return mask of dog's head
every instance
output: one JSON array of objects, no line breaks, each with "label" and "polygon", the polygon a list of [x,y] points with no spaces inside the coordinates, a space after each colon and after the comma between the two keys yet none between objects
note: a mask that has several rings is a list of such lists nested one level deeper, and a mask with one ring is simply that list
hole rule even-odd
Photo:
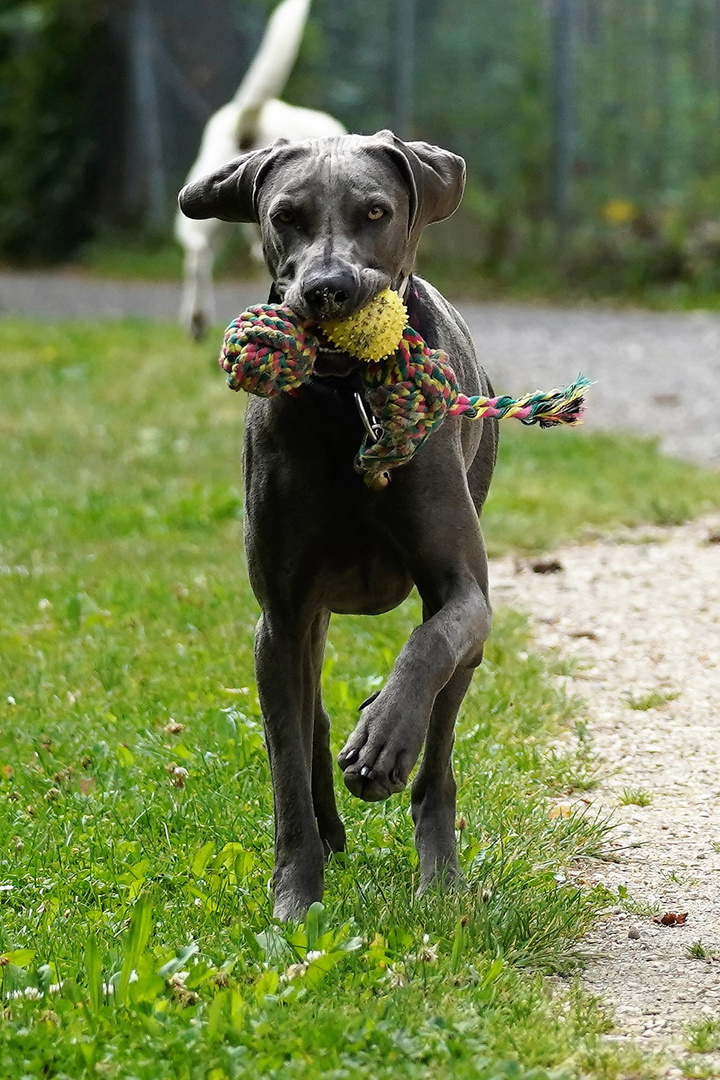
[{"label": "dog's head", "polygon": [[351,314],[388,285],[398,287],[412,270],[419,238],[425,226],[450,216],[460,203],[465,181],[464,159],[424,142],[403,142],[386,130],[372,136],[350,135],[291,143],[281,139],[268,147],[244,154],[201,180],[186,186],[179,195],[180,209],[190,218],[210,218],[260,224],[266,261],[279,297],[303,318],[323,318]]}]

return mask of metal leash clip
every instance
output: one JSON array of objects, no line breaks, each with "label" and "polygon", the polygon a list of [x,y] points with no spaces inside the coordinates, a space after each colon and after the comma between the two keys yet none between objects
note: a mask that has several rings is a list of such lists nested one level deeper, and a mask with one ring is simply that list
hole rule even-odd
[{"label": "metal leash clip", "polygon": [[383,434],[383,427],[368,407],[360,392],[355,391],[354,396],[358,412],[362,423],[369,438],[374,442],[379,441]]}]

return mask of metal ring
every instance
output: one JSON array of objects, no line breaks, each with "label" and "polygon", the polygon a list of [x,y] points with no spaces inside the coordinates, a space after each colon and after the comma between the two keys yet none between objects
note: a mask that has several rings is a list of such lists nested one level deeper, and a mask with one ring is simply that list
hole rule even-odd
[{"label": "metal ring", "polygon": [[359,415],[362,423],[368,436],[373,442],[377,442],[381,437],[383,433],[383,428],[375,416],[369,411],[363,398],[359,392],[355,391],[354,396]]}]

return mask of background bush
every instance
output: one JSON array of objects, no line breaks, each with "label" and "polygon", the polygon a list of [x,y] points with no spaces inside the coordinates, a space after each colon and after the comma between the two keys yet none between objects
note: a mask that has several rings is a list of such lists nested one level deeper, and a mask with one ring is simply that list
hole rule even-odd
[{"label": "background bush", "polygon": [[41,260],[62,257],[89,235],[92,225],[92,199],[97,180],[98,154],[93,138],[93,44],[99,25],[99,10],[93,0],[4,0],[0,21],[0,253],[16,259]]},{"label": "background bush", "polygon": [[[366,0],[361,4],[314,0],[302,50],[285,93],[287,101],[331,112],[354,131],[369,132],[407,122],[403,135],[427,139],[461,153],[469,163],[468,192],[458,216],[440,230],[429,230],[424,254],[460,286],[480,277],[512,285],[519,281],[642,291],[658,285],[713,290],[720,280],[720,0],[573,0],[572,39],[570,222],[559,252],[553,209],[553,26],[554,0],[416,0],[416,33],[412,41],[402,36],[395,0]],[[238,86],[276,0],[219,0],[205,8],[189,0],[145,0],[158,111],[152,163],[140,134],[146,114],[132,86],[133,13],[140,9],[126,0],[4,0],[0,29],[0,256],[29,260],[66,257],[87,235],[153,219],[155,231],[164,214],[147,210],[148,191],[163,187],[168,227],[176,195],[198,146],[204,120]],[[398,107],[398,90],[409,70],[414,87]]]}]

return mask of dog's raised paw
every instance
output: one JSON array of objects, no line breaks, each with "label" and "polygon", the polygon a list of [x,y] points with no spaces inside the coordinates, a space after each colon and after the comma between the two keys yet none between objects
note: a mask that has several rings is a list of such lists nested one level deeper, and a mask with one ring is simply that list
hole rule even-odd
[{"label": "dog's raised paw", "polygon": [[398,739],[390,738],[386,743],[374,738],[367,722],[361,719],[338,758],[346,786],[356,797],[372,802],[384,800],[405,788],[413,757],[406,748],[398,744]]},{"label": "dog's raised paw", "polygon": [[[359,770],[350,767],[344,771],[343,776],[345,784],[352,794],[364,801],[372,802],[383,801],[404,789],[406,782],[376,775],[372,769],[365,767]],[[397,773],[394,769],[392,776],[397,777]]]}]

